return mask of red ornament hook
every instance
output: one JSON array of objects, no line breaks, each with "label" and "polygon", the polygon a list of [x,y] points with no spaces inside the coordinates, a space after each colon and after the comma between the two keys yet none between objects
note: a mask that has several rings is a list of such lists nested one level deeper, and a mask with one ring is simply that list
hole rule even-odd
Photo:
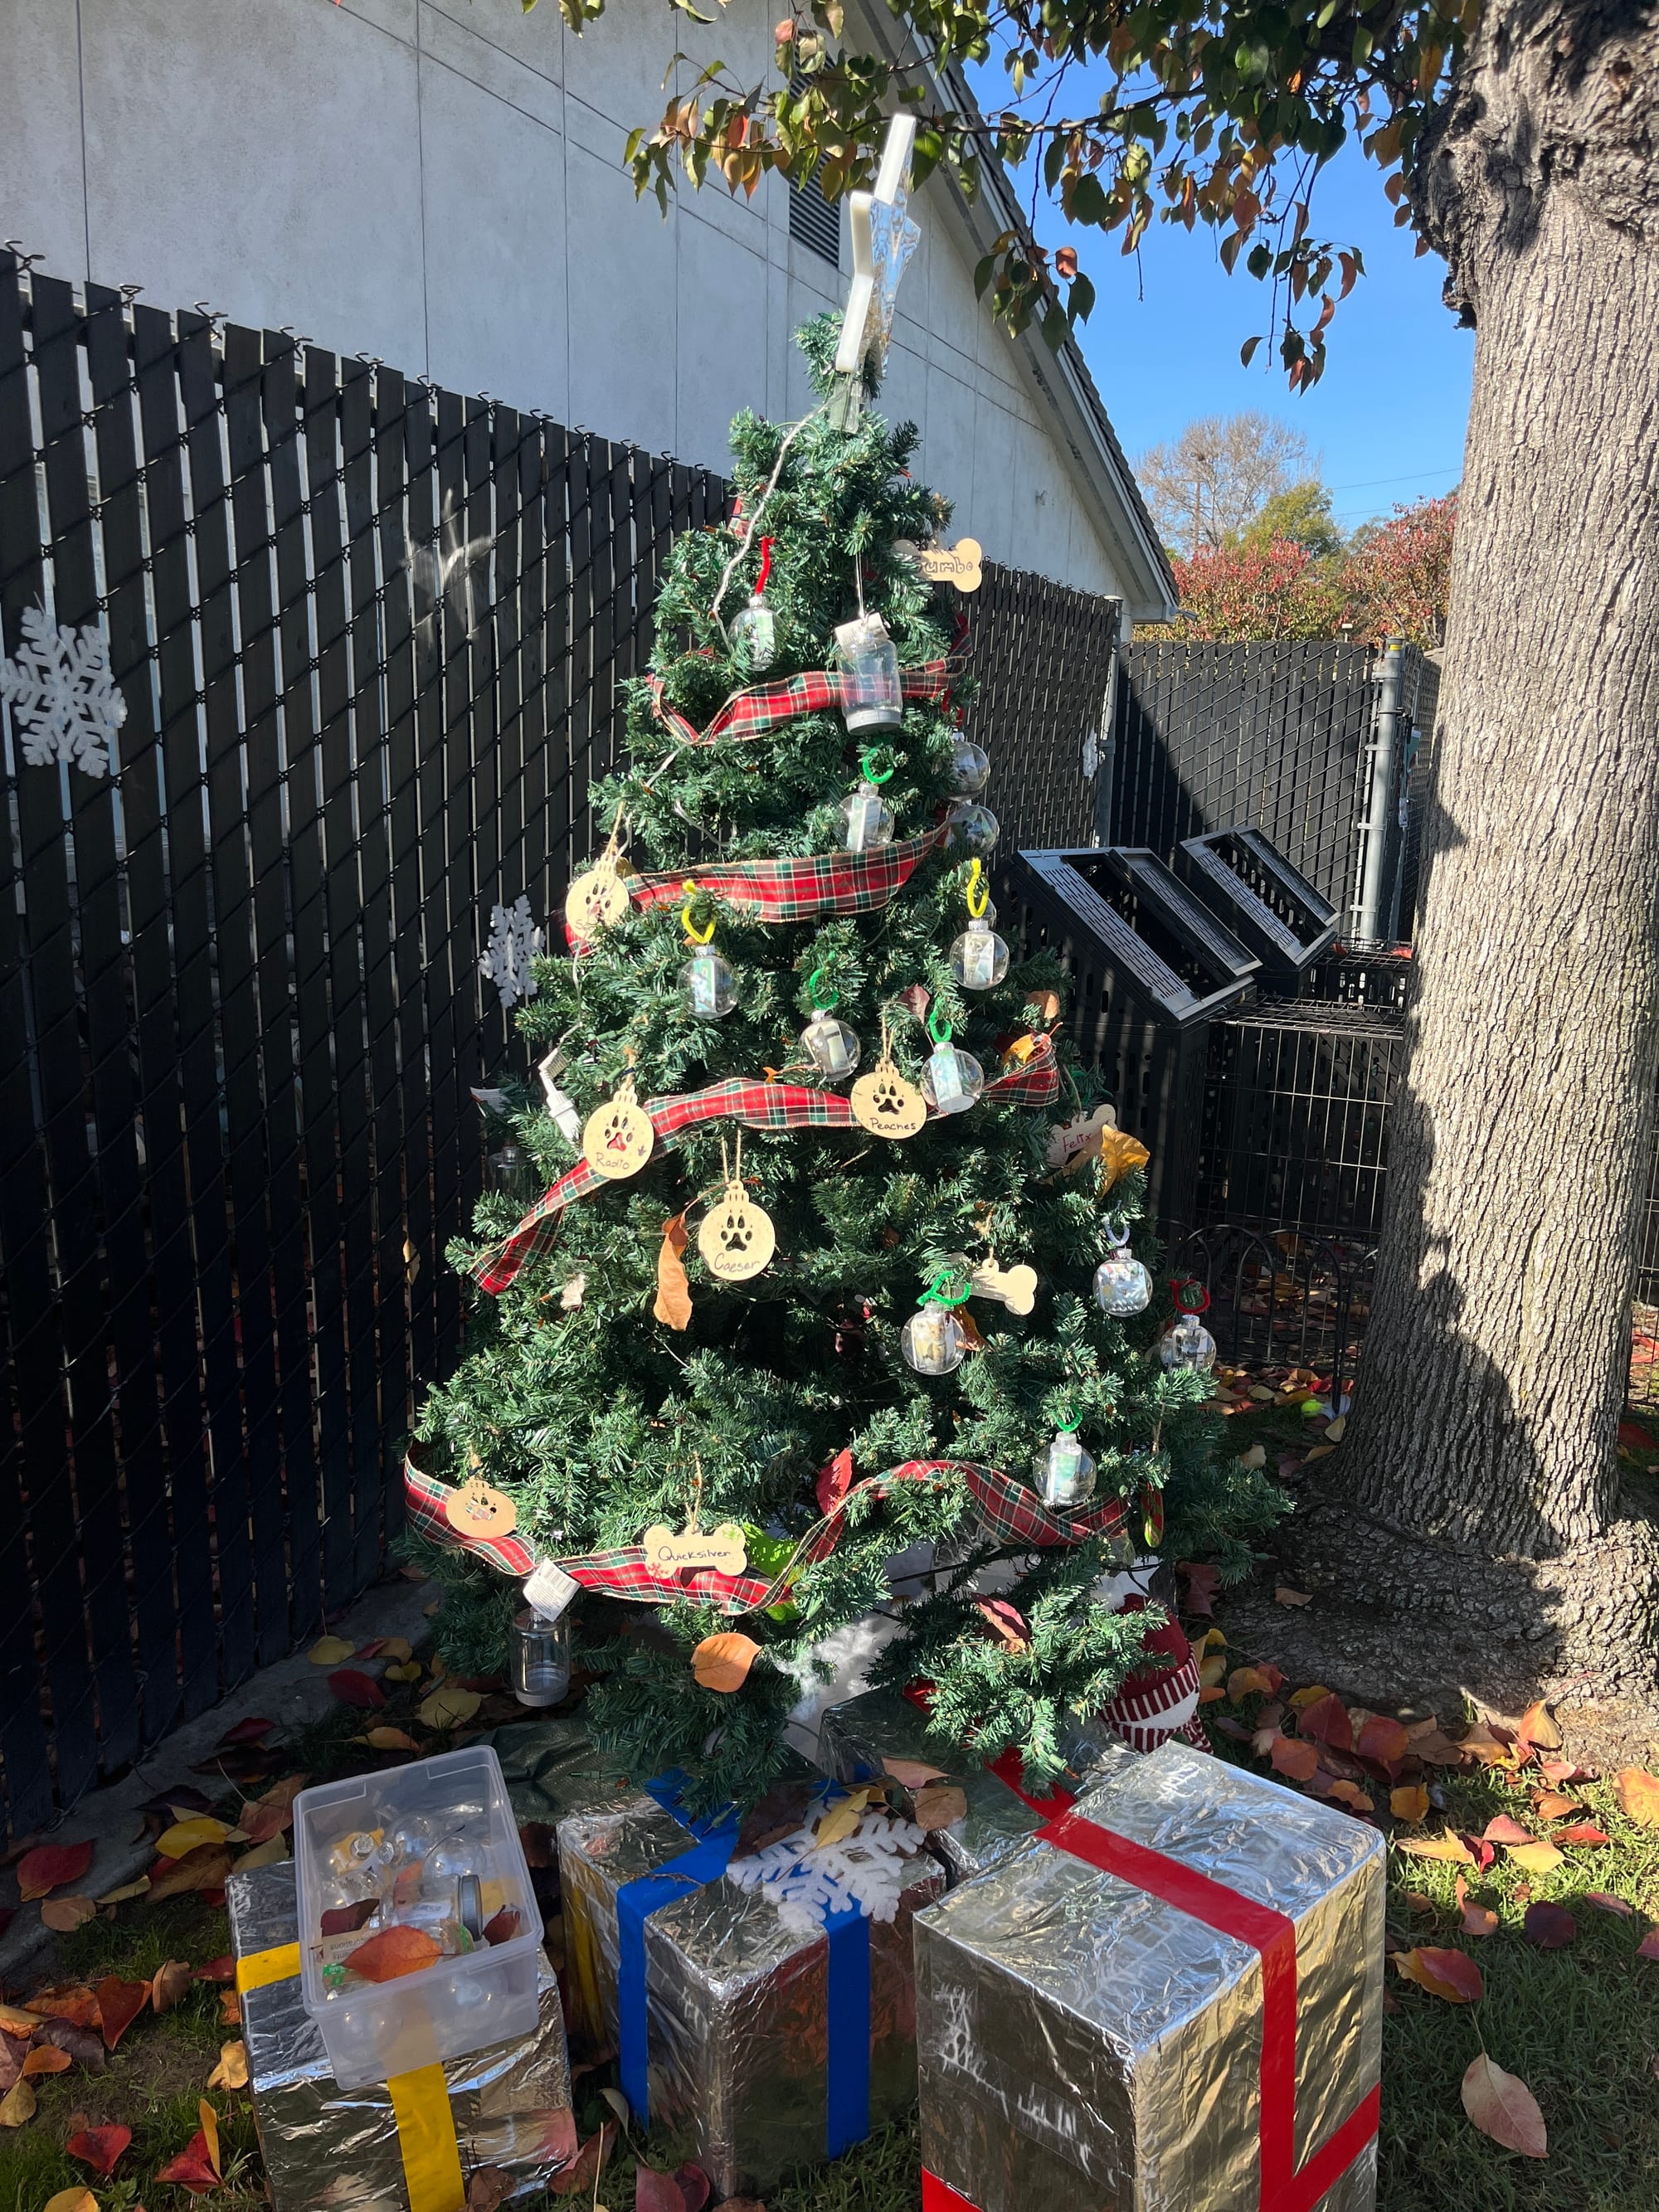
[{"label": "red ornament hook", "polygon": [[[1201,1314],[1210,1307],[1211,1300],[1207,1288],[1195,1279],[1170,1279],[1169,1287],[1177,1312],[1193,1315]],[[1190,1302],[1190,1293],[1197,1293],[1197,1303]]]}]

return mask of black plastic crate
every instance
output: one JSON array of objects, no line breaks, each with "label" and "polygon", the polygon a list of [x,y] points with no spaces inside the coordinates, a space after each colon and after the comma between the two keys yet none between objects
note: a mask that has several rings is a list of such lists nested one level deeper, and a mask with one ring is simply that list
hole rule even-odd
[{"label": "black plastic crate", "polygon": [[1338,935],[1337,910],[1261,832],[1243,824],[1185,840],[1179,851],[1185,881],[1260,960],[1264,980],[1295,990],[1304,973],[1328,952]]},{"label": "black plastic crate", "polygon": [[1019,853],[1012,871],[1017,889],[1050,925],[1089,945],[1094,959],[1110,970],[1116,990],[1128,994],[1159,1024],[1184,1029],[1203,1023],[1238,1003],[1254,985],[1261,964],[1255,955],[1207,910],[1155,854],[1144,849],[1109,848]]}]

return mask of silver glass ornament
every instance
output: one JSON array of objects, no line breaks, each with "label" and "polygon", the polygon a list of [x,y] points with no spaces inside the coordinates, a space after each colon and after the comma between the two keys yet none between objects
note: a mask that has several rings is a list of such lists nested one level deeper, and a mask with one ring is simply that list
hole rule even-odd
[{"label": "silver glass ornament", "polygon": [[834,1080],[849,1074],[858,1066],[861,1047],[856,1032],[826,1010],[819,1009],[800,1034],[799,1042],[817,1069]]},{"label": "silver glass ornament", "polygon": [[1073,1507],[1085,1503],[1093,1494],[1096,1480],[1095,1462],[1072,1431],[1061,1431],[1056,1433],[1039,1466],[1039,1492],[1043,1504],[1049,1507]]},{"label": "silver glass ornament", "polygon": [[1094,1279],[1094,1294],[1103,1313],[1121,1318],[1144,1311],[1151,1302],[1152,1285],[1149,1273],[1125,1245],[1114,1249],[1097,1269]]},{"label": "silver glass ornament", "polygon": [[953,744],[951,763],[954,788],[957,794],[968,797],[976,796],[984,790],[988,781],[991,763],[988,753],[974,741],[960,737]]},{"label": "silver glass ornament", "polygon": [[951,804],[946,817],[945,849],[963,851],[981,856],[988,854],[996,844],[1000,831],[997,818],[992,811],[975,799],[960,799]]},{"label": "silver glass ornament", "polygon": [[726,960],[706,946],[696,951],[680,970],[680,981],[687,994],[690,1012],[699,1018],[719,1018],[734,1011],[738,1000],[734,975]]},{"label": "silver glass ornament", "polygon": [[1206,1371],[1213,1367],[1217,1355],[1217,1344],[1212,1334],[1202,1325],[1196,1313],[1183,1312],[1160,1341],[1159,1356],[1165,1369]]},{"label": "silver glass ornament", "polygon": [[901,1349],[905,1361],[917,1372],[931,1376],[952,1372],[962,1362],[967,1348],[967,1338],[959,1321],[950,1309],[935,1302],[924,1304],[904,1325],[901,1334]]},{"label": "silver glass ornament", "polygon": [[850,852],[863,852],[885,846],[893,840],[895,818],[874,784],[864,779],[855,792],[841,802],[839,810],[842,820],[844,848]]},{"label": "silver glass ornament", "polygon": [[732,646],[743,651],[750,672],[758,674],[771,665],[776,656],[776,624],[773,612],[757,592],[732,621],[729,634]]},{"label": "silver glass ornament", "polygon": [[894,728],[902,722],[902,696],[896,650],[879,615],[872,614],[838,626],[835,631],[841,677],[842,711],[849,732]]},{"label": "silver glass ornament", "polygon": [[1003,981],[1008,971],[1012,954],[1006,943],[991,929],[987,917],[971,919],[966,930],[954,940],[948,957],[953,977],[965,989],[981,990],[991,988]]},{"label": "silver glass ornament", "polygon": [[947,1042],[938,1044],[925,1065],[922,1075],[922,1091],[927,1103],[944,1115],[969,1109],[981,1094],[985,1079],[982,1067],[974,1057]]}]

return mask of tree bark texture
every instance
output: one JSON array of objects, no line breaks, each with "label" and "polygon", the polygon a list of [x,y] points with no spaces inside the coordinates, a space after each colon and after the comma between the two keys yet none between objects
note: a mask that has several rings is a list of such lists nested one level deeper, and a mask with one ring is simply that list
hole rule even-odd
[{"label": "tree bark texture", "polygon": [[1397,1524],[1498,1552],[1546,1559],[1601,1535],[1617,1510],[1614,1437],[1623,1397],[1635,1234],[1647,1182],[1659,1022],[1659,7],[1494,0],[1420,160],[1414,191],[1425,233],[1449,263],[1447,298],[1476,328],[1474,387],[1459,514],[1409,1059],[1392,1127],[1388,1210],[1360,1386],[1341,1462],[1358,1504]]}]

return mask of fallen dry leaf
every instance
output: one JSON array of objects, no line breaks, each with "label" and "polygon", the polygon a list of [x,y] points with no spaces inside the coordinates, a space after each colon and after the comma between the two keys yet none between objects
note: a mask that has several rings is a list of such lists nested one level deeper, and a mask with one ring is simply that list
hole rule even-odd
[{"label": "fallen dry leaf", "polygon": [[1448,2002],[1463,2004],[1478,2002],[1484,1994],[1484,1981],[1477,1964],[1465,1954],[1455,1949],[1431,1947],[1393,1954],[1391,1963],[1402,1976]]},{"label": "fallen dry leaf", "polygon": [[964,1790],[956,1784],[942,1782],[927,1785],[915,1793],[913,1802],[913,1817],[917,1826],[930,1832],[948,1827],[966,1816],[967,1806]]},{"label": "fallen dry leaf", "polygon": [[1499,1814],[1490,1820],[1482,1833],[1484,1840],[1498,1844],[1512,1844],[1530,1843],[1534,1840],[1532,1832],[1508,1815]]},{"label": "fallen dry leaf", "polygon": [[407,1683],[416,1681],[420,1679],[422,1670],[420,1662],[412,1658],[407,1661],[389,1665],[384,1669],[385,1678],[388,1680]]},{"label": "fallen dry leaf", "polygon": [[1250,1665],[1233,1669],[1225,1680],[1228,1702],[1237,1704],[1246,1696],[1254,1694],[1271,1696],[1279,1686],[1267,1671],[1258,1666]]},{"label": "fallen dry leaf", "polygon": [[198,2112],[200,2129],[207,2147],[210,2160],[215,2173],[222,2177],[222,2164],[216,2107],[204,2098],[198,2098]]},{"label": "fallen dry leaf", "polygon": [[[703,2212],[712,2193],[712,2184],[708,2176],[699,2165],[687,2161],[678,2167],[674,2177],[680,2188],[684,2212]],[[723,2204],[720,2212],[726,2212]]]},{"label": "fallen dry leaf", "polygon": [[178,1895],[222,1888],[232,1869],[232,1854],[223,1844],[205,1844],[177,1860],[160,1859],[151,1873],[148,1901],[154,1904]]},{"label": "fallen dry leaf", "polygon": [[40,2045],[30,2050],[24,2058],[21,2070],[22,2077],[35,2077],[59,2073],[69,2069],[72,2062],[68,2051],[52,2045]]},{"label": "fallen dry leaf", "polygon": [[236,1870],[240,1873],[286,1862],[289,1855],[287,1837],[279,1832],[241,1856],[236,1863]]},{"label": "fallen dry leaf", "polygon": [[98,2033],[60,2020],[47,2020],[40,2030],[38,2040],[42,2043],[49,2043],[67,2052],[78,2068],[89,2074],[100,2075],[106,2071],[110,2059]]},{"label": "fallen dry leaf", "polygon": [[68,1933],[82,1925],[96,1916],[98,1908],[93,1899],[82,1895],[48,1899],[40,1905],[40,1916],[42,1923],[58,1932]]},{"label": "fallen dry leaf", "polygon": [[516,1907],[505,1905],[486,1922],[483,1931],[485,1942],[493,1947],[512,1941],[517,1935],[521,1915]]},{"label": "fallen dry leaf", "polygon": [[404,1750],[417,1753],[421,1746],[404,1730],[389,1725],[379,1725],[368,1730],[362,1741],[371,1747],[379,1750]]},{"label": "fallen dry leaf", "polygon": [[635,2212],[685,2212],[684,2197],[676,2176],[672,2172],[656,2171],[642,2164],[636,2169]]},{"label": "fallen dry leaf", "polygon": [[94,1847],[91,1841],[67,1844],[39,1846],[26,1852],[18,1862],[15,1869],[21,1901],[27,1902],[44,1897],[52,1890],[78,1882],[91,1866]]},{"label": "fallen dry leaf", "polygon": [[1499,1923],[1498,1915],[1490,1908],[1468,1901],[1467,1879],[1460,1873],[1455,1881],[1455,1895],[1462,1917],[1462,1931],[1471,1936],[1485,1938],[1497,1932]]},{"label": "fallen dry leaf", "polygon": [[1530,1705],[1522,1717],[1516,1730],[1517,1741],[1536,1750],[1554,1752],[1562,1748],[1563,1738],[1560,1729],[1550,1712],[1547,1702],[1540,1700]]},{"label": "fallen dry leaf", "polygon": [[597,2195],[597,2179],[606,2164],[617,2131],[616,2124],[608,2120],[581,2146],[575,2159],[552,2178],[547,2185],[551,2194],[561,2197]]},{"label": "fallen dry leaf", "polygon": [[149,1888],[149,1878],[145,1875],[97,1897],[94,1901],[100,1908],[109,1906],[146,1894]]},{"label": "fallen dry leaf", "polygon": [[1583,1893],[1583,1900],[1602,1910],[1626,1918],[1637,1917],[1635,1908],[1626,1901],[1611,1893],[1593,1891]]},{"label": "fallen dry leaf", "polygon": [[882,1759],[883,1771],[906,1790],[918,1789],[931,1782],[948,1779],[945,1771],[921,1760],[888,1756]]},{"label": "fallen dry leaf", "polygon": [[52,2195],[41,2209],[41,2212],[99,2212],[96,2198],[84,2185],[76,2185]]},{"label": "fallen dry leaf", "polygon": [[170,2182],[183,2186],[192,2194],[207,2194],[218,2188],[221,2178],[211,2156],[205,2131],[199,2128],[185,2150],[160,2170],[155,2178],[160,2182]]},{"label": "fallen dry leaf", "polygon": [[1522,1932],[1524,1939],[1543,1951],[1565,1948],[1577,1938],[1577,1923],[1570,1911],[1559,1905],[1540,1900],[1527,1905]]},{"label": "fallen dry leaf", "polygon": [[1276,1771],[1292,1780],[1308,1781],[1318,1768],[1318,1750],[1315,1744],[1302,1738],[1277,1735],[1267,1749],[1270,1762]]},{"label": "fallen dry leaf", "polygon": [[1500,1733],[1485,1723],[1476,1722],[1462,1737],[1460,1747],[1464,1753],[1474,1757],[1488,1765],[1513,1768],[1519,1764],[1515,1746],[1507,1731]]},{"label": "fallen dry leaf", "polygon": [[1611,1844],[1612,1838],[1606,1832],[1592,1822],[1582,1822],[1555,1829],[1549,1840],[1553,1844],[1579,1846],[1597,1846]]},{"label": "fallen dry leaf", "polygon": [[1534,1810],[1540,1817],[1552,1821],[1562,1820],[1571,1814],[1583,1811],[1582,1805],[1565,1794],[1552,1790],[1538,1792],[1534,1801]]},{"label": "fallen dry leaf", "polygon": [[294,1801],[307,1784],[307,1777],[299,1774],[279,1782],[252,1803],[244,1805],[240,1825],[251,1845],[260,1846],[292,1826]]},{"label": "fallen dry leaf", "polygon": [[224,1954],[194,1969],[194,1979],[214,1982],[234,1982],[236,1976],[236,1963],[234,1954]]},{"label": "fallen dry leaf", "polygon": [[1550,1842],[1531,1841],[1506,1846],[1510,1861],[1530,1873],[1547,1873],[1565,1863],[1564,1855]]},{"label": "fallen dry leaf", "polygon": [[467,2183],[466,2212],[498,2212],[499,2206],[517,2185],[514,2177],[495,2166],[487,2165],[475,2168]]},{"label": "fallen dry leaf", "polygon": [[372,1710],[385,1707],[385,1693],[374,1678],[356,1668],[342,1668],[331,1673],[328,1678],[331,1692],[337,1702],[358,1709]]},{"label": "fallen dry leaf", "polygon": [[29,2081],[20,2078],[0,2102],[0,2127],[16,2128],[22,2126],[33,2116],[36,2107],[35,2094]]},{"label": "fallen dry leaf", "polygon": [[1274,1590],[1274,1601],[1283,1607],[1305,1607],[1312,1602],[1312,1594],[1300,1592],[1288,1586],[1279,1585]]},{"label": "fallen dry leaf", "polygon": [[702,1640],[692,1653],[692,1674],[699,1686],[720,1694],[732,1694],[742,1687],[762,1647],[752,1639],[738,1632],[721,1632]]},{"label": "fallen dry leaf", "polygon": [[417,1709],[417,1717],[423,1725],[436,1729],[449,1729],[462,1725],[475,1717],[483,1701],[481,1693],[464,1689],[459,1684],[447,1682],[431,1691]]},{"label": "fallen dry leaf", "polygon": [[174,1825],[156,1839],[155,1849],[164,1857],[178,1861],[202,1845],[225,1842],[233,1832],[223,1821],[206,1816],[195,1816]]},{"label": "fallen dry leaf", "polygon": [[191,1967],[184,1962],[167,1960],[156,1972],[150,1983],[150,1995],[153,2009],[159,2014],[171,2010],[189,1993],[194,1978]]},{"label": "fallen dry leaf", "polygon": [[240,1994],[233,1988],[220,1991],[220,2005],[221,2026],[237,2027],[241,2024]]},{"label": "fallen dry leaf", "polygon": [[95,1990],[103,2041],[106,2049],[113,2050],[127,2027],[150,2001],[152,1984],[146,1980],[129,1981],[112,1975],[100,1981]]},{"label": "fallen dry leaf", "polygon": [[821,1816],[814,1831],[814,1848],[824,1848],[853,1834],[856,1830],[869,1800],[868,1789],[858,1789],[831,1804]]},{"label": "fallen dry leaf", "polygon": [[1301,1735],[1326,1744],[1337,1752],[1347,1752],[1352,1749],[1352,1729],[1346,1707],[1334,1693],[1328,1693],[1300,1709],[1298,1725]]},{"label": "fallen dry leaf", "polygon": [[108,2178],[131,2141],[131,2130],[118,2123],[87,2128],[70,2135],[64,2146],[68,2154],[89,2166],[100,2178]]},{"label": "fallen dry leaf", "polygon": [[245,2043],[237,2039],[222,2045],[219,2061],[208,2080],[207,2087],[229,2091],[246,2088],[248,2082],[248,2064]]},{"label": "fallen dry leaf", "polygon": [[1395,1819],[1408,1824],[1418,1824],[1426,1818],[1430,1808],[1430,1800],[1426,1788],[1420,1784],[1406,1784],[1394,1787],[1390,1791],[1389,1808],[1391,1814]]},{"label": "fallen dry leaf", "polygon": [[1200,1667],[1200,1680],[1203,1687],[1221,1690],[1228,1671],[1224,1652],[1218,1651],[1205,1656]]},{"label": "fallen dry leaf", "polygon": [[40,1992],[27,2001],[25,2010],[45,2018],[63,2021],[79,2027],[100,2028],[100,2020],[96,1995],[88,1984],[77,1984],[52,1988]]},{"label": "fallen dry leaf", "polygon": [[26,2039],[32,2038],[39,2026],[39,2015],[0,2001],[0,2033]]},{"label": "fallen dry leaf", "polygon": [[1353,1747],[1357,1756],[1386,1765],[1395,1764],[1406,1757],[1409,1747],[1405,1728],[1398,1720],[1384,1715],[1370,1715],[1364,1722]]},{"label": "fallen dry leaf", "polygon": [[364,1978],[376,1984],[394,1980],[424,1969],[442,1955],[441,1946],[422,1929],[395,1923],[369,1937],[348,1954],[349,1966]]},{"label": "fallen dry leaf", "polygon": [[1621,1808],[1628,1818],[1639,1826],[1659,1827],[1659,1778],[1643,1768],[1630,1766],[1621,1770],[1616,1778],[1616,1788]]},{"label": "fallen dry leaf", "polygon": [[350,1642],[337,1636],[326,1635],[310,1649],[307,1656],[313,1665],[333,1667],[355,1655],[356,1646]]},{"label": "fallen dry leaf", "polygon": [[1547,2130],[1540,2108],[1525,2082],[1498,2067],[1484,2051],[1471,2063],[1462,2081],[1462,2100],[1470,2121],[1489,2137],[1506,2148],[1533,2158],[1547,2156]]}]

